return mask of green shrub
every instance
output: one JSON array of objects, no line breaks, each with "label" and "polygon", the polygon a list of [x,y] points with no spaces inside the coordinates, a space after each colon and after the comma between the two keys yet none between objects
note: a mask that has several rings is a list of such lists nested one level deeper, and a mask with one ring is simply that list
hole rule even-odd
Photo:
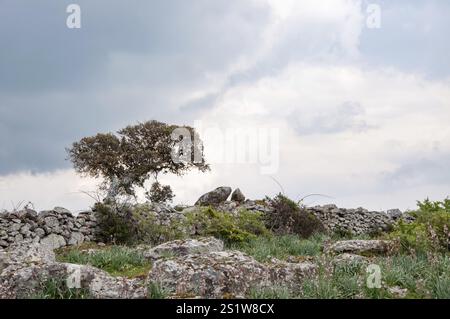
[{"label": "green shrub", "polygon": [[398,238],[403,248],[407,249],[413,249],[424,252],[429,250],[438,251],[448,251],[450,248],[450,200],[446,199],[440,203],[439,201],[433,202],[427,199],[422,202],[418,202],[419,209],[410,213],[416,218],[415,221],[408,223],[401,221],[395,226],[393,232],[388,236],[392,238]]},{"label": "green shrub", "polygon": [[135,222],[138,235],[137,236],[140,242],[155,245],[172,240],[181,239],[185,237],[185,231],[183,223],[180,221],[172,220],[168,225],[161,225],[158,221],[156,215],[152,211],[152,207],[147,204],[142,204],[133,206],[132,214],[134,222]]},{"label": "green shrub", "polygon": [[99,227],[100,231],[98,235],[100,240],[109,243],[131,245],[140,243],[155,244],[159,244],[163,242],[182,238],[184,233],[182,222],[172,222],[168,225],[160,225],[155,214],[152,210],[152,206],[147,204],[125,205],[96,203],[94,209],[98,219]]},{"label": "green shrub", "polygon": [[128,205],[96,203],[94,206],[93,210],[96,214],[99,230],[98,239],[108,243],[127,244],[132,244],[138,240],[137,235],[138,233],[136,225],[133,220],[131,209]]},{"label": "green shrub", "polygon": [[274,211],[266,215],[266,224],[269,229],[275,233],[280,235],[291,234],[296,234],[303,238],[307,238],[315,234],[325,232],[325,228],[320,220],[293,201],[281,194],[272,199],[266,198],[273,210]]},{"label": "green shrub", "polygon": [[235,215],[227,212],[221,212],[210,207],[208,208],[200,208],[197,210],[186,213],[186,225],[195,235],[206,236],[213,236],[221,239],[229,244],[246,242],[259,236],[266,236],[270,234],[264,225],[261,214],[256,212],[249,212],[244,210],[239,212]]}]

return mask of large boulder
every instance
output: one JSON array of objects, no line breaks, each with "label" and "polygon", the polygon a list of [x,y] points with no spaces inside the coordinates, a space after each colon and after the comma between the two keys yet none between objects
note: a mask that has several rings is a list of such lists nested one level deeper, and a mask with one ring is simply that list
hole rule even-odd
[{"label": "large boulder", "polygon": [[239,188],[238,188],[234,190],[231,196],[231,201],[233,201],[241,203],[245,201],[245,197],[244,195]]},{"label": "large boulder", "polygon": [[341,254],[345,253],[361,255],[365,256],[380,255],[386,255],[390,253],[395,247],[392,241],[378,240],[345,240],[343,241],[339,241],[325,248],[325,252],[333,254]]},{"label": "large boulder", "polygon": [[54,284],[61,285],[59,289],[76,289],[83,290],[89,298],[108,299],[115,299],[119,298],[124,299],[130,298],[135,299],[146,297],[146,291],[143,282],[117,277],[113,277],[101,270],[90,266],[54,262],[56,263],[35,264],[27,265],[23,267],[6,269],[0,276],[0,298],[27,298],[38,295],[47,280],[51,279]]},{"label": "large boulder", "polygon": [[154,260],[158,259],[162,257],[175,256],[180,256],[197,253],[201,253],[204,254],[212,252],[223,251],[224,245],[222,241],[213,237],[206,237],[208,238],[203,238],[182,240],[178,240],[167,242],[152,248],[148,250],[143,253],[144,257],[148,259]]},{"label": "large boulder", "polygon": [[158,283],[171,294],[179,296],[197,296],[205,298],[244,297],[249,290],[253,287],[264,286],[269,286],[270,279],[267,267],[241,252],[235,251],[223,251],[221,252],[213,252],[206,254],[195,254],[174,258],[157,260],[154,264],[149,274],[149,281]]},{"label": "large boulder", "polygon": [[55,262],[55,256],[51,246],[37,243],[30,243],[24,242],[20,244],[13,244],[6,251],[0,250],[0,299],[9,298],[28,298],[39,294],[49,279],[54,283],[61,284],[61,289],[82,289],[87,293],[89,297],[105,299],[112,298],[145,298],[147,293],[144,281],[136,279],[129,279],[118,277],[113,277],[101,270],[90,266]]},{"label": "large boulder", "polygon": [[207,193],[203,195],[199,198],[195,204],[197,206],[202,206],[217,205],[222,203],[226,201],[230,194],[233,190],[229,187],[222,186],[224,187],[219,187],[214,190]]},{"label": "large boulder", "polygon": [[47,247],[52,250],[57,249],[63,247],[67,245],[66,241],[63,236],[55,234],[51,234],[41,240],[41,244]]},{"label": "large boulder", "polygon": [[161,285],[173,297],[181,297],[222,298],[228,297],[241,298],[246,297],[252,288],[257,289],[278,286],[296,288],[300,287],[303,279],[314,274],[317,268],[313,263],[290,263],[279,261],[274,261],[270,264],[262,264],[251,257],[239,251],[217,251],[204,254],[200,253],[165,259],[160,259],[155,262],[149,274],[148,281]]},{"label": "large boulder", "polygon": [[267,266],[269,267],[270,279],[274,286],[282,286],[290,288],[296,290],[300,289],[304,279],[314,276],[318,270],[318,266],[312,262],[306,261],[295,263],[288,262],[282,261],[276,259],[272,259],[271,264]]}]

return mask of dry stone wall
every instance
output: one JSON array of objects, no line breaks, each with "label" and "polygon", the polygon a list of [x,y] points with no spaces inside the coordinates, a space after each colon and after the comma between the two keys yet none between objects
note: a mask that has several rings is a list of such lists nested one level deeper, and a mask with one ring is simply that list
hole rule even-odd
[{"label": "dry stone wall", "polygon": [[93,212],[82,212],[75,216],[69,211],[63,208],[56,207],[52,210],[37,213],[36,211],[29,209],[13,212],[6,212],[0,213],[0,247],[6,248],[13,244],[28,241],[45,244],[54,249],[68,245],[75,245],[87,241],[95,241],[98,230],[96,219]]}]

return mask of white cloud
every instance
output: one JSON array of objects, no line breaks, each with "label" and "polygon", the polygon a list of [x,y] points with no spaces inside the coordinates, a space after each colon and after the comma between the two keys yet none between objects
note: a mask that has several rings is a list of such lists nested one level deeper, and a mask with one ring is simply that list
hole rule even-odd
[{"label": "white cloud", "polygon": [[[337,202],[344,200],[346,204],[359,203],[361,196],[369,199],[365,206],[390,208],[377,201],[381,194],[389,198],[393,187],[383,178],[387,173],[396,171],[409,157],[421,154],[426,157],[435,157],[434,149],[438,143],[441,152],[450,152],[450,130],[447,125],[450,118],[450,87],[447,82],[428,81],[418,76],[405,74],[391,69],[364,69],[353,66],[328,66],[299,63],[290,65],[277,75],[263,78],[256,82],[229,89],[211,111],[202,119],[204,123],[215,123],[225,128],[242,125],[249,127],[267,126],[278,127],[281,131],[280,155],[281,165],[279,173],[275,175],[285,186],[287,192],[295,196],[303,194],[320,192],[333,196]],[[329,115],[343,123],[341,129],[330,132],[329,127],[312,126],[312,132],[299,132],[292,125],[293,116],[303,119],[316,118],[318,114]],[[413,206],[418,192],[415,186],[410,189],[395,190],[402,196],[388,202],[403,208]],[[238,165],[229,169],[228,175],[234,176],[233,181],[259,180],[258,172]],[[358,104],[357,120],[367,124],[367,130],[352,129],[355,119],[355,112],[345,112],[339,106],[352,101]],[[428,191],[423,193],[422,197],[435,194],[437,188],[431,183]],[[422,190],[427,189],[425,184],[420,186]]]}]

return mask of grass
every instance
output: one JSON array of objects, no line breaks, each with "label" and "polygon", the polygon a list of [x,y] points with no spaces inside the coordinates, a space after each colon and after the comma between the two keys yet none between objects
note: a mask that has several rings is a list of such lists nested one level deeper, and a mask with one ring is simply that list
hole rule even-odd
[{"label": "grass", "polygon": [[26,296],[32,299],[90,299],[91,297],[89,291],[86,289],[71,289],[67,287],[63,279],[56,278],[52,278],[43,282],[39,290],[31,296]]},{"label": "grass", "polygon": [[316,256],[320,254],[325,237],[322,235],[317,235],[313,236],[309,239],[302,239],[295,235],[283,235],[285,236],[262,237],[258,237],[247,242],[239,244],[230,245],[229,248],[239,250],[253,257],[257,260],[263,262],[270,260],[272,258],[285,259],[290,256]]},{"label": "grass", "polygon": [[57,260],[61,262],[89,265],[103,270],[114,276],[119,276],[131,278],[146,276],[151,268],[151,263],[144,258],[142,254],[127,247],[121,246],[108,246],[90,253],[82,250],[78,247],[74,247],[62,250],[57,253]]},{"label": "grass", "polygon": [[157,283],[153,282],[151,282],[148,287],[148,299],[166,299],[168,295],[167,291],[162,286]]},{"label": "grass", "polygon": [[248,298],[251,299],[291,299],[294,297],[292,292],[288,289],[284,287],[272,287],[268,288],[252,288],[250,291]]},{"label": "grass", "polygon": [[297,292],[281,287],[250,290],[249,298],[296,299],[294,298],[311,299],[388,299],[399,298],[388,288],[397,287],[408,290],[403,298],[426,299],[450,299],[450,255],[416,256],[402,254],[391,257],[373,259],[371,262],[380,266],[382,284],[381,288],[368,288],[366,282],[368,275],[366,271],[366,264],[357,262],[335,265],[329,257],[322,256],[316,260],[319,264],[319,271],[316,277],[305,279]]}]

